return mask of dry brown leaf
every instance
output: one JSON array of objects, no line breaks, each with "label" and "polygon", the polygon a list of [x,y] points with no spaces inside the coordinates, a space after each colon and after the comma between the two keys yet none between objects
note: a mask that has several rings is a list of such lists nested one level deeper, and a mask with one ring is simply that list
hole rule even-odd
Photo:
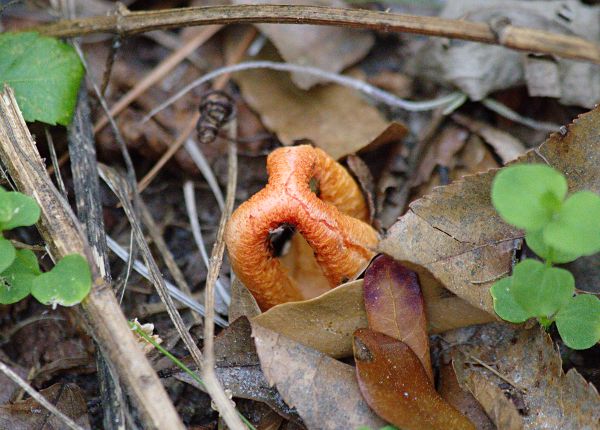
[{"label": "dry brown leaf", "polygon": [[[373,34],[340,27],[307,25],[256,24],[260,31],[269,38],[285,61],[290,63],[311,66],[336,73],[355,63],[364,57],[371,48],[374,42]],[[232,3],[241,4],[272,4],[311,5],[337,7],[346,7],[345,1],[337,0],[236,0]],[[306,90],[323,81],[317,77],[304,74],[292,73],[292,81],[300,88]]]},{"label": "dry brown leaf", "polygon": [[[254,342],[251,337],[251,327],[249,321],[245,316],[236,320],[216,337],[214,346],[216,363],[215,372],[221,385],[232,393],[233,397],[248,399],[265,403],[284,418],[298,422],[301,422],[295,410],[286,405],[279,393],[269,385],[261,369]],[[179,368],[160,371],[162,376],[172,376],[203,391],[205,389],[195,379]],[[194,364],[190,362],[190,368],[195,368]],[[190,358],[186,358],[183,362],[187,362]]]},{"label": "dry brown leaf", "polygon": [[315,350],[302,345],[275,332],[253,323],[252,332],[263,372],[270,384],[275,386],[288,405],[295,407],[308,429],[323,430],[346,430],[364,426],[378,428],[386,424],[373,413],[362,397],[358,387],[353,367],[342,363]]},{"label": "dry brown leaf", "polygon": [[462,128],[453,126],[446,127],[429,147],[421,162],[413,180],[413,186],[417,186],[429,181],[434,170],[437,165],[448,167],[453,167],[453,160],[455,155],[466,143],[468,136],[468,131]]},{"label": "dry brown leaf", "polygon": [[[377,109],[362,98],[360,94],[349,88],[330,84],[316,87],[308,91],[301,90],[293,84],[288,74],[263,69],[246,71],[234,74],[234,79],[238,84],[246,101],[261,117],[263,124],[269,129],[276,133],[281,142],[286,145],[291,145],[298,141],[309,140],[333,157],[337,159],[360,150],[376,138],[388,127],[388,123]],[[258,60],[278,60],[272,49],[265,48],[265,53],[252,59]]]},{"label": "dry brown leaf", "polygon": [[429,379],[433,382],[433,373],[431,363],[426,319],[423,298],[416,274],[387,256],[379,255],[371,264],[366,271],[364,279],[364,300],[367,317],[370,329],[401,341],[411,349],[419,359]]},{"label": "dry brown leaf", "polygon": [[[414,62],[413,72],[422,79],[427,78],[443,84],[457,86],[473,100],[480,100],[495,91],[530,83],[533,78],[538,80],[534,88],[529,87],[530,92],[547,97],[559,97],[561,104],[582,106],[592,108],[600,99],[600,87],[597,83],[600,70],[600,65],[559,58],[545,58],[533,63],[523,53],[500,46],[486,45],[475,42],[457,42],[448,43],[447,39],[431,38],[419,46],[419,53],[408,60]],[[441,17],[486,23],[507,22],[515,26],[538,29],[560,34],[577,35],[591,41],[600,41],[600,7],[590,6],[578,1],[561,2],[509,0],[448,0],[440,13]]]},{"label": "dry brown leaf", "polygon": [[354,355],[356,363],[356,372],[360,390],[369,405],[380,416],[396,426],[405,430],[434,430],[438,429],[457,430],[475,430],[475,426],[437,393],[433,384],[424,370],[420,360],[406,343],[370,329],[358,329],[354,335]]},{"label": "dry brown leaf", "polygon": [[[454,347],[452,353],[455,360],[454,367],[460,384],[475,396],[498,427],[510,429],[595,429],[600,428],[600,397],[594,386],[590,384],[574,369],[563,373],[560,355],[548,334],[538,327],[528,329],[518,328],[505,324],[491,324],[477,328],[460,330],[443,337]],[[488,369],[480,364],[485,363]]]},{"label": "dry brown leaf", "polygon": [[451,116],[456,122],[466,127],[472,132],[477,134],[483,138],[489,145],[493,147],[496,153],[504,163],[514,160],[525,152],[526,148],[522,142],[510,134],[506,132],[481,121],[476,120],[465,115],[456,113]]},{"label": "dry brown leaf", "polygon": [[[61,430],[65,428],[64,423],[31,398],[11,404],[0,406],[0,429],[21,430],[41,429],[46,430]],[[67,416],[84,429],[90,429],[86,400],[82,391],[76,384],[59,384],[57,383],[39,392],[60,411]]]},{"label": "dry brown leaf", "polygon": [[[512,267],[514,254],[521,247],[523,233],[505,224],[493,208],[490,198],[491,183],[496,171],[492,171],[474,176],[469,176],[448,186],[436,188],[431,194],[411,203],[409,211],[394,224],[380,244],[380,250],[418,272],[421,276],[430,274],[448,289],[478,308],[493,313],[492,300],[488,290],[496,280],[509,273]],[[548,163],[566,175],[571,192],[583,189],[600,192],[600,110],[596,109],[582,115],[566,128],[564,134],[555,133],[535,151],[530,151],[517,160],[523,162]]]},{"label": "dry brown leaf", "polygon": [[229,321],[232,322],[243,316],[251,318],[261,313],[259,306],[251,293],[236,277],[231,284],[231,300],[228,317]]},{"label": "dry brown leaf", "polygon": [[[281,304],[254,318],[254,322],[333,357],[347,357],[352,355],[352,335],[356,329],[368,326],[363,297],[363,280],[357,280],[342,285],[316,298],[306,301]],[[488,322],[494,319],[491,315],[472,306],[441,287],[430,279],[421,277],[420,281],[424,294],[430,333],[437,333],[460,327]]]},{"label": "dry brown leaf", "polygon": [[439,369],[438,393],[449,403],[473,422],[478,430],[494,430],[497,428],[487,415],[479,403],[470,392],[465,389],[461,388],[457,380],[451,361],[447,363],[441,363]]},{"label": "dry brown leaf", "polygon": [[322,296],[307,301],[286,303],[274,307],[251,320],[257,324],[281,334],[333,357],[343,357],[352,355],[352,334],[358,328],[368,326],[364,307],[362,287],[362,280],[350,282],[335,288]]},{"label": "dry brown leaf", "polygon": [[376,214],[375,199],[375,185],[373,176],[367,164],[358,156],[351,154],[346,158],[346,162],[349,171],[356,180],[360,187],[369,209],[369,217],[368,221],[371,225]]}]

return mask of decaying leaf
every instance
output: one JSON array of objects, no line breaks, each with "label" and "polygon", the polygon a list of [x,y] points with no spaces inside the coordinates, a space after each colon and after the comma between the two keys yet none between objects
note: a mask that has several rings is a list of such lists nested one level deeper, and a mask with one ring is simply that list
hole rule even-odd
[{"label": "decaying leaf", "polygon": [[561,359],[550,337],[539,327],[527,329],[514,327],[507,324],[490,324],[485,326],[458,330],[443,337],[453,346],[452,352],[456,374],[462,387],[468,389],[479,401],[498,428],[517,429],[537,429],[541,428],[562,429],[595,429],[600,427],[600,397],[593,385],[588,383],[574,368],[564,374]]},{"label": "decaying leaf", "polygon": [[[260,364],[251,335],[251,327],[249,321],[246,317],[241,317],[235,321],[215,338],[215,354],[216,366],[215,370],[217,377],[223,388],[229,390],[234,397],[253,400],[265,403],[283,417],[289,420],[299,422],[300,420],[295,410],[286,405],[279,393],[269,385],[261,369]],[[160,371],[162,377],[172,376],[201,390],[205,390],[194,378],[177,368]],[[194,364],[190,362],[190,367],[195,368]]]},{"label": "decaying leaf", "polygon": [[[28,399],[5,405],[0,406],[0,429],[21,430],[39,429],[50,430],[61,430],[65,428],[64,423],[30,397]],[[84,429],[90,429],[87,407],[84,395],[79,387],[74,384],[59,384],[57,383],[39,392],[59,410]]]},{"label": "decaying leaf", "polygon": [[[4,373],[0,372],[0,387],[3,387],[0,391],[0,404],[7,403],[12,397],[15,392],[21,388],[16,384],[9,378]],[[11,367],[20,377],[26,379],[28,373],[27,369],[21,366],[13,364]],[[4,362],[10,362],[9,357],[0,349],[0,360]]]},{"label": "decaying leaf", "polygon": [[360,329],[354,333],[354,355],[356,362],[356,372],[360,390],[369,405],[377,414],[393,424],[404,430],[464,429],[475,430],[474,425],[439,395],[425,371],[420,360],[407,344],[383,334],[367,329]]},{"label": "decaying leaf", "polygon": [[[259,30],[269,38],[285,61],[291,63],[316,67],[332,72],[338,72],[355,63],[366,55],[374,43],[374,38],[372,34],[341,27],[328,26],[296,25],[257,24]],[[270,0],[237,0],[232,3],[241,4],[295,4],[337,7],[345,7],[345,2],[337,0]],[[292,81],[299,87],[305,90],[323,81],[317,77],[304,74],[292,73]]]},{"label": "decaying leaf", "polygon": [[235,277],[231,285],[231,304],[230,302],[228,317],[230,322],[232,322],[243,316],[250,318],[260,314],[261,312],[256,301],[249,290]]},{"label": "decaying leaf", "polygon": [[472,132],[481,136],[489,145],[493,147],[496,153],[504,163],[514,160],[526,151],[524,144],[515,137],[508,133],[492,126],[484,122],[476,120],[465,115],[456,113],[451,116],[457,122],[466,127]]},{"label": "decaying leaf", "polygon": [[433,373],[431,363],[426,318],[423,300],[416,273],[409,270],[386,255],[381,255],[374,260],[366,271],[364,281],[364,301],[369,328],[401,341],[407,345],[419,359],[429,379],[433,382]]},{"label": "decaying leaf", "polygon": [[[448,186],[436,188],[431,194],[411,203],[409,211],[389,230],[387,235],[380,243],[380,250],[418,272],[420,276],[432,276],[445,287],[478,308],[493,313],[492,300],[488,290],[494,282],[511,272],[515,253],[522,245],[523,233],[505,224],[492,206],[490,197],[491,183],[496,171],[491,171],[479,175],[469,176]],[[588,113],[581,115],[562,133],[555,133],[536,150],[530,151],[516,161],[532,163],[548,163],[565,174],[568,179],[570,192],[586,189],[598,193],[600,188],[600,109],[596,108]],[[419,280],[426,296],[424,281]]]},{"label": "decaying leaf", "polygon": [[319,297],[307,301],[286,303],[274,307],[251,320],[257,324],[281,334],[302,344],[309,346],[330,356],[335,357],[351,356],[352,352],[352,334],[358,328],[368,326],[364,306],[362,288],[362,279],[342,285]]},{"label": "decaying leaf", "polygon": [[439,374],[438,393],[449,403],[469,419],[475,426],[479,430],[494,430],[497,428],[487,415],[479,403],[470,392],[465,389],[461,388],[457,380],[452,364],[451,359],[446,363],[440,363]]},{"label": "decaying leaf", "polygon": [[[414,73],[442,83],[456,85],[472,99],[480,100],[493,91],[526,84],[531,95],[559,98],[560,102],[566,105],[576,105],[591,108],[600,100],[600,87],[598,79],[600,75],[600,65],[571,60],[542,57],[528,57],[519,52],[502,47],[454,40],[449,42],[443,39],[429,39],[421,49],[424,55],[415,56]],[[529,28],[535,28],[552,32],[579,36],[592,41],[600,41],[600,27],[596,24],[600,18],[600,8],[596,6],[587,6],[578,1],[549,2],[545,1],[490,0],[483,3],[478,0],[453,0],[446,2],[440,17],[485,22],[493,26],[497,23],[508,22],[512,25]]]},{"label": "decaying leaf", "polygon": [[252,332],[263,372],[270,384],[275,386],[288,405],[295,407],[308,429],[323,430],[347,430],[365,426],[376,429],[386,424],[373,413],[362,397],[357,384],[354,369],[350,366],[300,344],[277,333],[253,323]]},{"label": "decaying leaf", "polygon": [[[281,142],[287,146],[299,141],[309,140],[336,159],[357,152],[376,138],[388,127],[388,123],[377,109],[371,105],[354,90],[337,85],[328,84],[305,91],[296,87],[286,73],[267,70],[250,70],[234,74],[234,78],[240,87],[245,100],[261,117],[263,124],[269,129],[276,133]],[[258,60],[278,60],[273,51],[267,47],[261,55],[251,59]]]},{"label": "decaying leaf", "polygon": [[[287,303],[273,307],[266,312],[254,318],[254,322],[296,341],[333,357],[347,357],[352,355],[352,334],[356,329],[368,326],[363,297],[363,280],[356,280],[340,286],[314,299],[301,302]],[[472,306],[438,285],[432,278],[420,277],[421,285],[425,299],[426,310],[430,333],[437,333],[460,327],[488,322],[494,319],[490,314]]]}]

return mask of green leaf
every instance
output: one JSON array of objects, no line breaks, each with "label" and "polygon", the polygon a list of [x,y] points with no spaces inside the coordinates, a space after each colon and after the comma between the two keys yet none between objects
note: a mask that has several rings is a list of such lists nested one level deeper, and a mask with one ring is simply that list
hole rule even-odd
[{"label": "green leaf", "polygon": [[517,227],[532,231],[542,229],[552,218],[554,213],[560,208],[567,191],[567,181],[560,172],[546,165],[540,164],[524,164],[503,168],[494,178],[491,195],[493,204],[500,215],[505,221]]},{"label": "green leaf", "polygon": [[522,323],[531,317],[515,300],[511,290],[513,278],[511,277],[507,277],[498,281],[491,287],[490,291],[493,298],[494,309],[498,316],[504,320],[515,323]]},{"label": "green leaf", "polygon": [[72,306],[81,302],[87,295],[91,288],[91,274],[87,260],[78,254],[72,254],[65,257],[57,263],[53,269],[37,277],[33,282],[31,293],[37,300],[44,304],[53,305],[59,304],[63,306]]},{"label": "green leaf", "polygon": [[562,264],[563,263],[567,263],[575,260],[581,256],[580,254],[563,252],[548,246],[543,239],[543,235],[544,229],[531,232],[527,232],[525,239],[528,246],[539,256],[554,263]]},{"label": "green leaf", "polygon": [[41,121],[53,125],[57,123],[65,126],[70,123],[76,103],[76,99],[84,69],[74,49],[70,46],[56,39],[39,35],[35,33],[2,33],[0,37],[0,87],[5,83],[13,88],[17,101],[25,119],[29,121]]},{"label": "green leaf", "polygon": [[531,317],[543,317],[551,319],[558,310],[568,302],[573,295],[575,283],[573,275],[565,269],[549,267],[538,261],[531,259],[526,259],[515,266],[512,277],[513,279],[510,291],[516,303]]},{"label": "green leaf", "polygon": [[600,340],[600,299],[590,294],[581,294],[571,299],[566,306],[562,308],[556,317],[556,325],[561,336],[566,345],[573,349],[586,349],[591,347]]},{"label": "green leaf", "polygon": [[38,220],[40,216],[40,209],[35,200],[28,196],[19,192],[8,192],[3,189],[0,192],[0,230],[7,230],[23,226],[29,226],[35,224]]},{"label": "green leaf", "polygon": [[40,273],[38,262],[37,258],[33,252],[29,250],[24,249],[16,251],[16,256],[11,266],[0,275],[2,282],[0,285],[0,303],[5,304],[10,304],[18,302],[30,294],[33,281]]},{"label": "green leaf", "polygon": [[555,218],[544,230],[544,240],[547,244],[560,251],[581,256],[591,255],[600,251],[600,197],[594,193],[589,191],[580,191],[569,197],[564,203]]},{"label": "green leaf", "polygon": [[4,238],[0,237],[0,273],[7,269],[13,262],[15,258],[16,252],[14,247],[10,241]]}]

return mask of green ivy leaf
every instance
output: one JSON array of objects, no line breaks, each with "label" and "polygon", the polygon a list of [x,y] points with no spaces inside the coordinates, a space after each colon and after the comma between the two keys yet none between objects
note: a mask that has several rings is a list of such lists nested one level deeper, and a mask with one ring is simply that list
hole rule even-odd
[{"label": "green ivy leaf", "polygon": [[575,281],[573,275],[565,269],[549,267],[538,261],[531,259],[526,259],[515,266],[512,276],[513,280],[510,290],[515,302],[531,317],[537,317],[552,318],[555,313],[568,302],[574,293]]},{"label": "green ivy leaf", "polygon": [[5,83],[13,88],[17,101],[25,119],[29,121],[40,121],[54,125],[58,123],[66,126],[70,123],[76,103],[76,99],[84,69],[74,49],[70,46],[56,39],[39,35],[35,33],[2,33],[0,37],[0,86]]},{"label": "green ivy leaf", "polygon": [[491,287],[490,291],[493,298],[494,309],[498,316],[504,320],[515,323],[522,323],[531,317],[515,300],[511,290],[513,278],[511,277],[507,277],[498,281]]},{"label": "green ivy leaf", "polygon": [[15,258],[16,252],[15,248],[10,241],[4,238],[0,237],[0,273],[7,269],[13,262]]},{"label": "green ivy leaf", "polygon": [[30,294],[34,279],[41,274],[39,267],[37,258],[33,252],[27,249],[17,250],[15,259],[10,267],[0,274],[1,281],[0,286],[0,303],[5,304],[10,304],[18,302]]},{"label": "green ivy leaf", "polygon": [[567,198],[555,218],[544,230],[544,241],[555,249],[580,256],[592,255],[600,251],[600,197],[591,191],[580,191]]},{"label": "green ivy leaf", "polygon": [[561,173],[547,165],[539,164],[522,164],[502,169],[495,177],[492,186],[491,198],[494,206],[502,218],[507,222],[517,227],[531,231],[539,230],[551,221],[554,213],[560,208],[567,191],[567,181]]},{"label": "green ivy leaf", "polygon": [[531,232],[527,232],[525,239],[528,246],[539,256],[554,263],[562,264],[563,263],[567,263],[575,260],[581,256],[580,254],[572,253],[568,253],[552,248],[546,244],[543,238],[544,229]]},{"label": "green ivy leaf", "polygon": [[29,226],[35,224],[38,220],[40,216],[40,209],[35,200],[28,196],[19,192],[8,192],[0,188],[0,230],[7,230],[23,226]]},{"label": "green ivy leaf", "polygon": [[74,254],[66,256],[56,264],[52,270],[37,277],[33,282],[31,293],[37,300],[44,304],[51,305],[73,306],[81,302],[87,295],[91,288],[91,274],[87,260],[79,254]]},{"label": "green ivy leaf", "polygon": [[571,299],[566,306],[562,308],[556,317],[556,324],[561,337],[567,346],[573,349],[586,349],[591,347],[600,340],[600,299],[594,295],[588,294],[581,294]]}]

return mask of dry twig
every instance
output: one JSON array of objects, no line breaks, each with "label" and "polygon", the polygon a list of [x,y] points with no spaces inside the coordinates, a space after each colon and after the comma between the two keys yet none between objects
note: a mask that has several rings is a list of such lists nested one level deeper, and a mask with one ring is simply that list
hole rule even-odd
[{"label": "dry twig", "polygon": [[30,385],[4,363],[0,360],[0,371],[2,372],[16,384],[20,386],[24,391],[28,393],[31,397],[55,416],[62,421],[65,426],[73,430],[83,430],[83,428],[78,425],[70,418],[64,414],[48,401],[44,396],[39,393]]},{"label": "dry twig", "polygon": [[504,46],[516,50],[543,53],[560,57],[587,61],[600,64],[600,48],[597,44],[579,37],[508,25],[501,28],[494,28],[486,23],[426,16],[419,16],[358,9],[348,9],[312,6],[278,5],[264,5],[240,5],[184,8],[129,12],[120,15],[99,16],[63,21],[30,29],[48,35],[63,37],[70,37],[98,33],[112,33],[126,36],[159,29],[179,28],[186,26],[218,24],[260,23],[333,25],[392,32],[401,32],[459,39]]},{"label": "dry twig", "polygon": [[[122,382],[128,386],[132,398],[136,403],[145,427],[151,429],[184,429],[184,426],[158,378],[132,335],[126,320],[110,287],[103,279],[96,264],[90,264],[93,277],[93,288],[82,304],[88,323],[92,328],[92,334],[105,353],[105,357],[113,364]],[[38,227],[54,259],[73,253],[85,255],[90,262],[95,263],[80,226],[67,203],[52,183],[47,174],[39,153],[20,112],[12,91],[7,87],[0,95],[0,157],[21,191],[34,197],[41,208],[42,215]]]}]

